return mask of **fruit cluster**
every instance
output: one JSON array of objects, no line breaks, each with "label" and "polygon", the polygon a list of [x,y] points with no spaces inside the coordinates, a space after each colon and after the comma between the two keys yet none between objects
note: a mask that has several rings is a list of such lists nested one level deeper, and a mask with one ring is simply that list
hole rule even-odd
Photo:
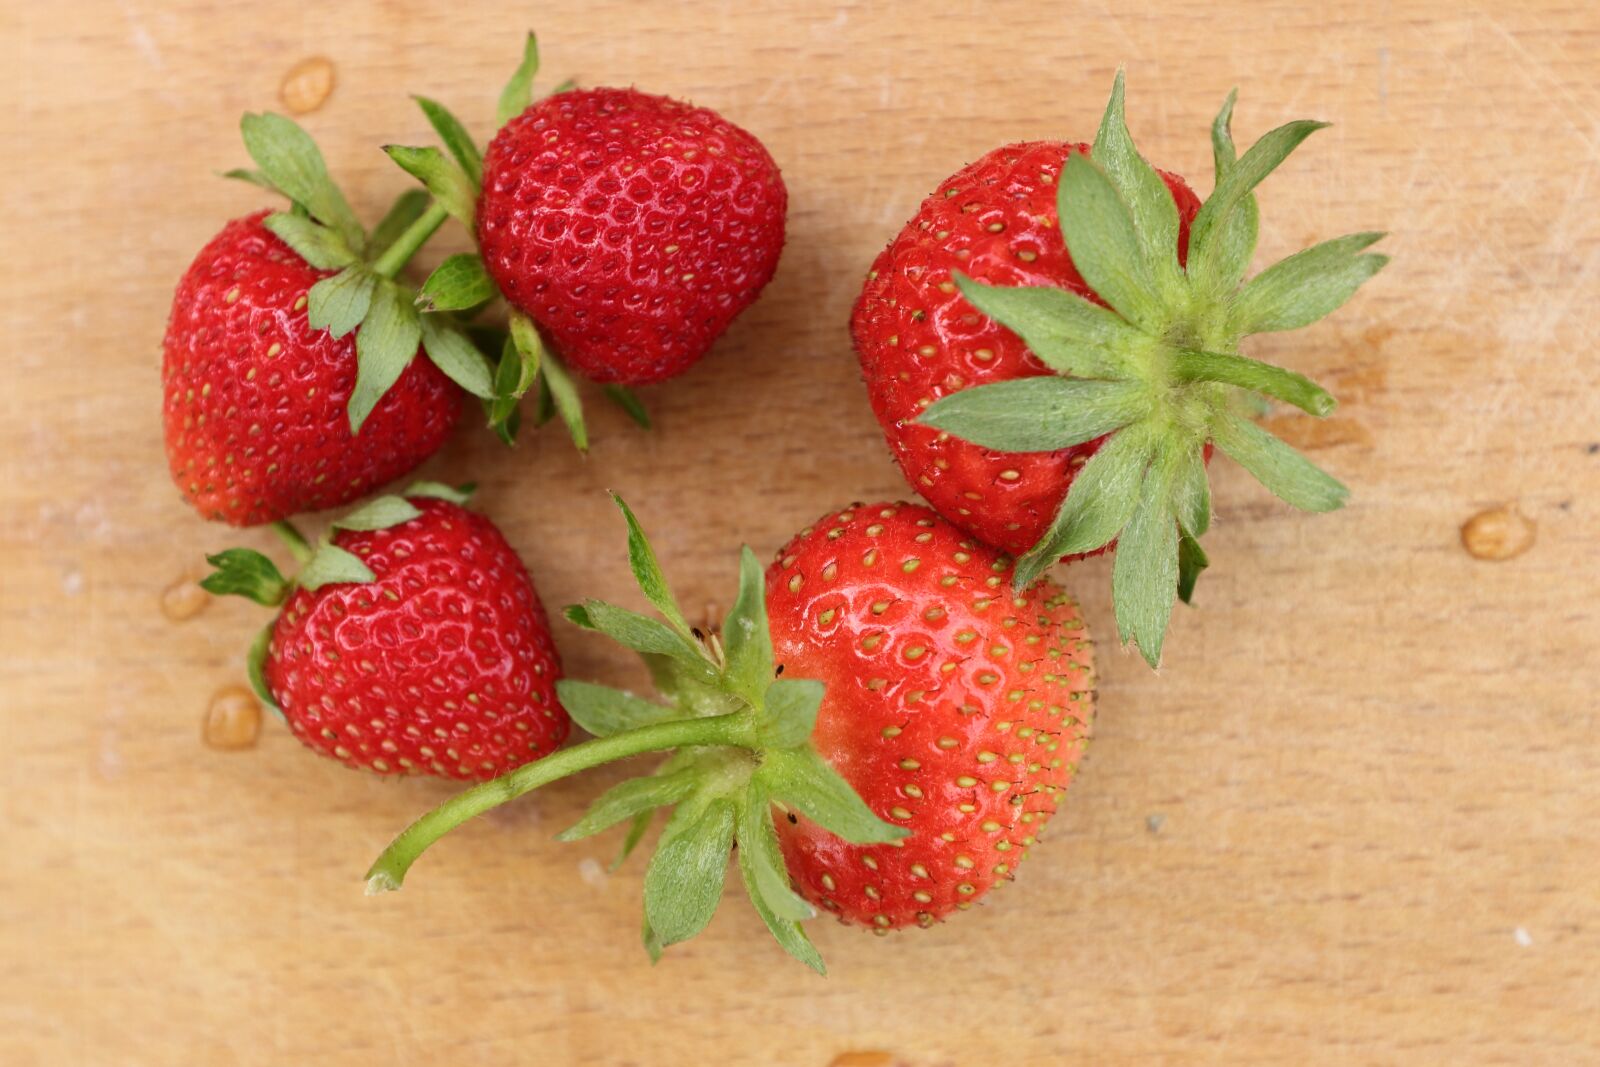
[{"label": "fruit cluster", "polygon": [[[1093,144],[1041,141],[1002,146],[943,181],[873,263],[850,322],[871,405],[909,482],[930,504],[850,504],[801,531],[764,570],[745,547],[733,609],[709,633],[687,621],[637,520],[619,496],[633,574],[659,618],[588,600],[564,617],[642,654],[661,700],[567,678],[529,572],[491,521],[465,507],[471,489],[422,481],[347,512],[313,545],[287,519],[351,503],[411,472],[445,442],[470,395],[493,432],[513,444],[527,402],[537,424],[559,416],[580,450],[588,438],[574,370],[649,427],[634,387],[685,373],[773,277],[784,241],[787,193],[776,163],[758,139],[711,111],[630,89],[560,87],[535,100],[538,49],[531,34],[486,149],[437,101],[417,99],[443,146],[384,149],[418,181],[370,231],[357,218],[306,132],[280,115],[245,115],[241,132],[256,169],[229,172],[289,201],[227,223],[179,281],[163,350],[164,420],[171,475],[202,517],[239,526],[271,524],[299,565],[291,577],[254,549],[220,551],[203,586],[279,609],[248,656],[251,684],[305,745],[356,768],[478,782],[406,828],[369,870],[369,889],[396,889],[421,851],[462,821],[566,774],[639,753],[665,753],[657,767],[602,794],[564,840],[627,823],[623,857],[643,838],[657,807],[671,810],[644,878],[645,945],[653,954],[702,930],[717,905],[731,855],[756,909],[785,951],[820,971],[823,962],[801,925],[820,910],[877,931],[938,922],[1012,877],[1071,782],[1095,717],[1094,651],[1075,603],[1045,573],[1050,564],[1116,548],[1111,580],[1119,633],[1156,666],[1175,597],[1188,601],[1207,558],[1198,541],[1210,525],[1209,460],[1220,450],[1292,505],[1317,512],[1340,506],[1346,490],[1252,420],[1273,399],[1325,416],[1334,399],[1305,377],[1239,354],[1244,336],[1305,326],[1336,308],[1385,263],[1366,233],[1318,244],[1246,280],[1259,223],[1253,188],[1321,123],[1289,122],[1239,155],[1230,137],[1231,96],[1212,129],[1217,185],[1203,203],[1180,177],[1150,167],[1125,127],[1121,74]],[[452,217],[475,236],[477,252],[447,257],[418,288],[402,279],[404,265]],[[574,720],[592,739],[562,748]]]}]

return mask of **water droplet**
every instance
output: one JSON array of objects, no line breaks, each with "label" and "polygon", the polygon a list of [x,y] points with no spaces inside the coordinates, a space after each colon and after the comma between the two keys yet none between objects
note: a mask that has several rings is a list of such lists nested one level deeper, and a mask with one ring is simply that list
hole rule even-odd
[{"label": "water droplet", "polygon": [[1485,510],[1473,516],[1461,527],[1460,536],[1464,549],[1475,558],[1490,561],[1505,561],[1520,555],[1529,550],[1535,542],[1537,528],[1532,521],[1520,513],[1513,504]]},{"label": "water droplet", "polygon": [[595,858],[584,858],[578,865],[578,871],[581,878],[588,886],[597,890],[604,889],[608,881],[608,876],[603,866]]},{"label": "water droplet", "polygon": [[241,686],[230,686],[218,691],[213,697],[203,722],[202,739],[207,746],[219,750],[238,750],[252,747],[257,743],[261,725],[261,707],[253,692]]},{"label": "water droplet", "polygon": [[335,67],[326,57],[314,56],[302,60],[288,71],[280,86],[280,98],[285,108],[293,114],[307,114],[321,107],[333,90],[335,83]]},{"label": "water droplet", "polygon": [[210,594],[199,586],[197,578],[192,574],[184,574],[161,592],[160,603],[162,614],[171,622],[182,622],[200,613],[211,600]]}]

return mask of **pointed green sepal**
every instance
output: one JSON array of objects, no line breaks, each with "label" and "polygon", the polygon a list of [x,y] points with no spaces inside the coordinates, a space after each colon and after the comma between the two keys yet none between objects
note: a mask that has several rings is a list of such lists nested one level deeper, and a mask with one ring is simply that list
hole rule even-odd
[{"label": "pointed green sepal", "polygon": [[556,836],[559,841],[572,841],[589,837],[623,821],[652,811],[657,808],[676,804],[690,794],[699,782],[699,776],[689,769],[663,776],[645,776],[626,780],[601,795],[576,824]]},{"label": "pointed green sepal", "polygon": [[241,118],[241,132],[248,152],[268,181],[296,203],[302,205],[312,217],[334,230],[348,248],[359,254],[365,250],[366,235],[349,204],[328,173],[324,159],[312,138],[297,124],[279,114],[246,114]]},{"label": "pointed green sepal", "polygon": [[381,278],[373,288],[371,304],[356,335],[357,378],[348,403],[348,416],[351,433],[358,434],[365,421],[417,355],[421,340],[420,317],[410,297],[394,282]]},{"label": "pointed green sepal", "polygon": [[763,743],[774,748],[791,748],[805,744],[812,734],[825,692],[825,686],[820,681],[796,678],[790,679],[778,678],[769,685],[763,702],[765,714],[759,736]]},{"label": "pointed green sepal", "polygon": [[1087,442],[1124,426],[1146,414],[1150,405],[1150,388],[1138,381],[1105,381],[1043,376],[1004,381],[970,388],[942,397],[923,412],[917,421],[984,447],[1009,452],[1039,452],[1056,450]]},{"label": "pointed green sepal", "polygon": [[1327,512],[1343,506],[1349,495],[1347,488],[1268,431],[1249,421],[1231,413],[1223,413],[1213,423],[1212,438],[1218,448],[1243,467],[1273,493],[1293,506],[1310,512]]},{"label": "pointed green sepal", "polygon": [[675,808],[644,876],[644,901],[646,917],[663,948],[692,938],[708,925],[721,897],[734,838],[735,814],[732,799],[717,796],[696,804],[693,798]]},{"label": "pointed green sepal", "polygon": [[442,500],[461,506],[467,504],[477,488],[476,483],[463,483],[457,486],[453,486],[435,481],[421,480],[410,484],[403,493],[407,497],[422,497]]},{"label": "pointed green sepal", "polygon": [[216,569],[200,581],[200,586],[212,595],[235,595],[244,597],[264,606],[275,606],[282,603],[291,585],[273,562],[261,552],[244,548],[233,548],[207,556],[205,561]]},{"label": "pointed green sepal", "polygon": [[482,177],[482,156],[474,141],[461,122],[443,105],[429,98],[417,95],[414,99],[450,153],[474,187],[480,186]]},{"label": "pointed green sepal", "polygon": [[581,402],[576,387],[561,362],[550,353],[546,351],[540,367],[541,380],[548,389],[556,412],[567,429],[574,444],[580,452],[587,452],[589,442]]},{"label": "pointed green sepal", "polygon": [[1058,217],[1061,231],[1075,267],[1098,295],[1127,320],[1154,336],[1162,333],[1169,313],[1157,291],[1154,273],[1146,258],[1130,207],[1105,172],[1086,154],[1070,151],[1058,183]]},{"label": "pointed green sepal", "polygon": [[527,109],[532,99],[532,84],[538,72],[540,63],[537,39],[535,33],[529,32],[525,39],[522,59],[500,95],[496,113],[496,128],[502,127]]},{"label": "pointed green sepal", "polygon": [[875,815],[836,770],[809,747],[769,751],[758,774],[773,798],[800,811],[823,828],[853,844],[885,843],[910,836],[911,830],[886,822]]},{"label": "pointed green sepal", "polygon": [[337,274],[320,280],[308,292],[307,322],[314,329],[325,329],[335,338],[342,338],[361,323],[369,312],[378,278],[364,266],[357,264],[346,268]]},{"label": "pointed green sepal", "polygon": [[649,413],[638,396],[628,387],[616,384],[604,385],[604,393],[638,425],[645,429],[651,429],[652,425]]},{"label": "pointed green sepal", "polygon": [[1147,268],[1164,304],[1173,305],[1182,301],[1184,283],[1177,257],[1179,222],[1177,207],[1165,182],[1137,151],[1127,128],[1124,111],[1124,73],[1119,70],[1091,155],[1128,206]]},{"label": "pointed green sepal", "polygon": [[493,299],[497,294],[497,290],[480,256],[472,253],[461,253],[446,258],[432,273],[424,283],[415,302],[421,311],[451,311],[475,308]]},{"label": "pointed green sepal", "polygon": [[269,623],[260,630],[249,648],[246,659],[246,675],[252,690],[264,706],[281,720],[285,718],[281,708],[276,701],[266,680],[265,667],[270,650],[275,623]]},{"label": "pointed green sepal", "polygon": [[327,585],[346,583],[364,584],[375,580],[375,576],[369,567],[356,556],[348,551],[330,543],[323,543],[298,575],[295,583],[309,591],[314,591]]},{"label": "pointed green sepal", "polygon": [[1172,509],[1173,456],[1157,456],[1142,480],[1135,509],[1119,535],[1112,569],[1113,603],[1122,642],[1135,641],[1151,668],[1159,665],[1162,644],[1172,609],[1178,581],[1178,524]]},{"label": "pointed green sepal", "polygon": [[476,207],[477,187],[460,167],[437,148],[385,145],[384,150],[396,164],[421,182],[434,199],[453,217],[470,229],[474,226]]},{"label": "pointed green sepal", "polygon": [[693,639],[692,630],[682,613],[662,571],[657,557],[633,511],[619,494],[613,492],[609,495],[624,516],[628,532],[628,553],[630,568],[639,587],[649,601],[684,639]]},{"label": "pointed green sepal", "polygon": [[676,708],[651,702],[614,688],[564,677],[556,683],[560,703],[579,726],[595,736],[609,736],[642,726],[681,717],[681,712]]},{"label": "pointed green sepal", "polygon": [[1386,255],[1361,253],[1385,235],[1381,233],[1360,233],[1324,242],[1282,260],[1251,279],[1228,308],[1231,331],[1242,335],[1297,329],[1321,319],[1343,305],[1363,285],[1390,261]]},{"label": "pointed green sepal", "polygon": [[355,531],[370,531],[390,528],[421,516],[419,509],[401,496],[387,495],[375,498],[338,519],[332,524],[333,528]]},{"label": "pointed green sepal", "polygon": [[1193,603],[1193,593],[1200,574],[1209,566],[1209,559],[1196,538],[1187,530],[1180,530],[1177,596],[1187,605]]},{"label": "pointed green sepal", "polygon": [[375,257],[387,252],[404,233],[424,215],[431,203],[431,198],[425,189],[411,188],[401,193],[395,200],[388,211],[373,230],[369,242],[370,253]]},{"label": "pointed green sepal", "polygon": [[1058,374],[1089,378],[1126,378],[1137,372],[1133,356],[1140,347],[1149,347],[1149,338],[1116,313],[1066,290],[1042,287],[1015,287],[993,286],[978,282],[957,271],[951,274],[962,295],[979,310],[1018,335],[1038,359]]},{"label": "pointed green sepal", "polygon": [[266,217],[262,222],[266,227],[311,266],[321,270],[340,270],[356,263],[359,259],[336,231],[311,219],[288,213],[279,212]]}]

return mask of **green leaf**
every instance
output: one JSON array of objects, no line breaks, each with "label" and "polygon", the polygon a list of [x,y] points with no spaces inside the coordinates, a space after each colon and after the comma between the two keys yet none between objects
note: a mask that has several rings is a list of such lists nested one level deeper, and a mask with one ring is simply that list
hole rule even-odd
[{"label": "green leaf", "polygon": [[647,914],[642,923],[642,942],[652,964],[658,964],[663,953],[663,945],[651,925]]},{"label": "green leaf", "polygon": [[776,916],[793,921],[809,920],[816,916],[815,908],[794,892],[782,855],[771,813],[771,802],[760,783],[751,782],[739,796],[736,803],[738,821],[736,835],[742,859],[749,860],[748,882],[752,899],[760,898]]},{"label": "green leaf", "polygon": [[624,515],[628,531],[628,549],[630,568],[637,583],[649,601],[685,639],[693,639],[692,629],[684,617],[670,589],[657,557],[633,511],[619,494],[613,492],[609,495]]},{"label": "green leaf", "polygon": [[247,678],[254,693],[264,706],[283,720],[284,716],[267,683],[265,675],[265,666],[275,626],[274,622],[263,627],[254,638],[247,654],[246,663]]},{"label": "green leaf", "polygon": [[538,379],[535,404],[535,425],[541,427],[547,424],[555,415],[555,404],[547,381],[542,376]]},{"label": "green leaf", "polygon": [[1219,179],[1212,194],[1201,207],[1191,226],[1189,274],[1211,293],[1227,292],[1229,277],[1242,277],[1245,265],[1227,260],[1230,254],[1237,255],[1237,238],[1230,237],[1238,212],[1250,210],[1244,205],[1254,188],[1312,133],[1329,124],[1302,120],[1283,125],[1265,135]]},{"label": "green leaf", "polygon": [[459,486],[452,486],[435,481],[422,480],[412,483],[404,492],[405,497],[423,497],[443,500],[461,506],[466,505],[477,488],[476,483],[464,483]]},{"label": "green leaf", "polygon": [[[1259,227],[1259,208],[1254,195],[1245,195],[1226,225],[1218,229],[1215,239],[1218,249],[1209,287],[1211,298],[1236,288],[1248,267],[1256,246]],[[1212,126],[1215,184],[1219,185],[1238,161],[1231,135],[1231,120],[1237,94],[1236,88],[1230,93]]]},{"label": "green leaf", "polygon": [[258,170],[243,168],[235,168],[220,173],[221,177],[251,184],[277,195],[286,195],[265,174]]},{"label": "green leaf", "polygon": [[375,575],[357,556],[331,543],[323,543],[297,577],[297,584],[305,589],[313,591],[330,584],[349,583],[363,584],[375,580]]},{"label": "green leaf", "polygon": [[616,856],[608,868],[612,873],[618,870],[641,842],[653,819],[654,810],[645,810],[637,814],[632,821]]},{"label": "green leaf", "polygon": [[383,149],[400,167],[421,181],[430,194],[448,213],[470,229],[474,226],[477,189],[457,164],[450,160],[437,148],[388,145]]},{"label": "green leaf", "polygon": [[574,385],[561,363],[548,351],[544,354],[540,367],[540,374],[548,388],[556,410],[579,452],[586,452],[588,448],[587,430],[582,411],[581,401]]},{"label": "green leaf", "polygon": [[532,97],[532,83],[539,69],[539,55],[536,35],[530,31],[525,39],[523,56],[521,62],[500,94],[496,115],[496,129],[504,126],[529,107]]},{"label": "green leaf", "polygon": [[665,776],[649,775],[626,780],[602,794],[589,808],[577,823],[556,836],[561,841],[579,840],[596,834],[624,820],[648,813],[660,807],[676,804],[690,794],[701,780],[701,774],[692,768]]},{"label": "green leaf", "polygon": [[1144,256],[1164,300],[1171,307],[1182,299],[1182,279],[1177,257],[1179,217],[1172,195],[1162,178],[1139,154],[1127,129],[1124,111],[1124,73],[1119,69],[1092,151],[1092,157],[1128,205]]},{"label": "green leaf", "polygon": [[663,947],[684,941],[699,933],[709,922],[720,900],[734,836],[735,816],[733,803],[725,798],[716,798],[703,805],[680,805],[669,820],[644,878],[645,916]]},{"label": "green leaf", "polygon": [[814,729],[819,709],[825,693],[823,682],[809,679],[790,679],[778,678],[768,686],[764,702],[765,713],[760,735],[764,744],[776,748],[790,748],[807,743]]},{"label": "green leaf", "polygon": [[1035,356],[1057,373],[1089,378],[1122,378],[1134,373],[1128,352],[1150,340],[1116,313],[1062,289],[1043,287],[1016,287],[990,286],[953,271],[951,276],[966,299],[985,314],[1019,336]]},{"label": "green leaf", "polygon": [[520,420],[518,401],[537,379],[543,356],[542,341],[531,319],[514,309],[509,316],[509,332],[503,344],[494,379],[495,396],[488,406],[489,422],[509,445],[513,443]]},{"label": "green leaf", "polygon": [[576,79],[568,77],[559,83],[545,94],[545,97],[549,97],[572,91],[577,87]]},{"label": "green leaf", "polygon": [[603,633],[627,647],[641,653],[669,656],[692,671],[697,677],[708,679],[715,678],[711,665],[697,647],[664,623],[628,610],[596,600],[586,600],[581,604],[568,607],[565,613],[567,618],[576,625]]},{"label": "green leaf", "polygon": [[370,254],[375,258],[382,255],[401,235],[425,213],[431,202],[431,198],[425,189],[411,188],[400,194],[374,230],[369,241]]},{"label": "green leaf", "polygon": [[395,283],[385,280],[375,287],[371,306],[356,335],[357,379],[348,404],[351,433],[358,433],[363,423],[416,356],[421,336],[419,316],[411,301]]},{"label": "green leaf", "polygon": [[238,595],[266,606],[275,606],[282,603],[288,592],[289,584],[277,567],[268,557],[255,550],[243,548],[233,548],[206,557],[207,563],[214,567],[215,571],[200,581],[200,586],[212,595]]},{"label": "green leaf", "polygon": [[757,775],[775,799],[797,809],[824,828],[853,844],[882,843],[910,836],[911,830],[886,823],[874,815],[851,786],[808,745],[795,748],[769,750]]},{"label": "green leaf", "polygon": [[432,273],[423,285],[416,302],[422,311],[457,310],[473,308],[494,298],[498,291],[486,270],[480,256],[468,252],[447,257]]},{"label": "green leaf", "polygon": [[1173,487],[1174,510],[1181,527],[1196,538],[1203,535],[1208,530],[1211,514],[1211,501],[1202,443],[1196,442],[1188,447],[1174,446],[1175,468]]},{"label": "green leaf", "polygon": [[359,263],[346,268],[338,274],[319,281],[309,289],[307,310],[308,324],[314,329],[327,329],[334,338],[342,338],[362,322],[370,309],[377,277]]},{"label": "green leaf", "polygon": [[725,675],[729,688],[757,708],[765,697],[775,673],[771,636],[766,608],[764,572],[753,551],[746,545],[741,548],[738,590],[735,601],[724,621],[722,637],[727,663]]},{"label": "green leaf", "polygon": [[509,315],[509,339],[518,358],[513,367],[516,372],[510,388],[500,392],[514,398],[521,398],[536,380],[546,354],[542,339],[532,319],[520,312],[514,311]]},{"label": "green leaf", "polygon": [[1097,450],[1077,474],[1047,534],[1016,562],[1012,585],[1019,590],[1029,585],[1051,564],[1064,555],[1087,552],[1109,543],[1130,519],[1138,502],[1140,486],[1156,440],[1156,429],[1148,422],[1137,422],[1117,432]]},{"label": "green leaf", "polygon": [[401,496],[385,495],[372,500],[335,521],[332,527],[355,531],[367,531],[391,528],[419,517],[421,513],[419,509]]},{"label": "green leaf", "polygon": [[429,313],[420,315],[420,337],[427,356],[438,369],[468,393],[483,399],[494,398],[495,392],[488,362],[463,331],[438,315]]},{"label": "green leaf", "polygon": [[1338,404],[1333,396],[1306,376],[1269,364],[1231,353],[1211,352],[1193,349],[1176,349],[1171,351],[1170,372],[1172,380],[1181,382],[1204,381],[1220,382],[1262,393],[1284,401],[1320,417],[1331,413]]},{"label": "green leaf", "polygon": [[1118,538],[1112,573],[1113,603],[1122,642],[1134,639],[1151,668],[1158,665],[1165,631],[1170,618],[1178,580],[1178,527],[1172,508],[1171,491],[1174,463],[1165,455],[1151,465],[1141,484],[1136,508]]},{"label": "green leaf", "polygon": [[640,426],[645,429],[651,429],[651,422],[649,414],[636,394],[625,386],[614,384],[604,386],[604,393]]},{"label": "green leaf", "polygon": [[1105,172],[1088,156],[1074,150],[1069,154],[1058,184],[1058,211],[1060,227],[1074,265],[1095,292],[1125,318],[1152,334],[1162,333],[1167,312],[1157,292],[1130,209]]},{"label": "green leaf", "polygon": [[310,265],[321,270],[337,270],[357,263],[357,258],[335,231],[310,219],[279,211],[266,217],[262,223]]},{"label": "green leaf", "polygon": [[[772,835],[770,807],[765,797],[748,800],[740,814],[738,861],[742,879],[751,902],[771,933],[785,951],[820,974],[827,974],[820,954],[805,933],[798,920],[804,916],[794,902],[809,908],[789,887],[780,860],[777,870],[766,857],[765,851],[751,846],[751,842],[764,833]],[[763,821],[766,829],[748,824]]]},{"label": "green leaf", "polygon": [[418,95],[413,97],[430,123],[474,187],[480,186],[482,177],[482,155],[467,130],[449,110],[432,99]]},{"label": "green leaf", "polygon": [[942,430],[983,447],[1008,452],[1043,452],[1061,449],[1097,438],[1141,417],[1149,410],[1149,386],[1137,381],[1103,381],[1046,376],[1010,380],[966,389],[939,399],[920,415],[916,421]]},{"label": "green leaf", "polygon": [[1230,327],[1240,335],[1296,329],[1321,319],[1344,304],[1360,286],[1390,261],[1386,255],[1358,254],[1381,238],[1383,233],[1359,233],[1321,243],[1283,260],[1254,277],[1240,292],[1229,310]]},{"label": "green leaf", "polygon": [[631,694],[605,686],[573,679],[563,678],[557,682],[557,691],[561,705],[578,725],[595,736],[604,737],[638,727],[681,717],[677,709],[641,699]]},{"label": "green leaf", "polygon": [[1198,541],[1189,531],[1184,530],[1180,532],[1179,546],[1177,596],[1186,604],[1192,604],[1193,592],[1200,573],[1209,566],[1208,558]]},{"label": "green leaf", "polygon": [[314,218],[335,230],[349,248],[359,254],[365,249],[366,235],[344,196],[329,176],[323,156],[311,137],[293,121],[280,115],[246,113],[241,120],[241,132],[248,152],[269,181],[292,200],[304,206]]},{"label": "green leaf", "polygon": [[1282,441],[1258,425],[1229,412],[1222,412],[1213,420],[1212,437],[1216,446],[1242,466],[1273,493],[1295,507],[1312,512],[1327,512],[1341,507],[1348,498],[1349,490]]}]

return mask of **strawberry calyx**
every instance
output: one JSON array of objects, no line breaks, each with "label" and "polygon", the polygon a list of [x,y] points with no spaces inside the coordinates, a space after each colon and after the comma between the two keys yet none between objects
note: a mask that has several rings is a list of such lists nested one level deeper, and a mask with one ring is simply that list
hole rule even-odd
[{"label": "strawberry calyx", "polygon": [[[490,427],[508,444],[514,443],[521,424],[520,400],[536,389],[538,426],[559,415],[580,453],[588,450],[588,433],[581,400],[572,378],[530,317],[513,309],[509,313],[509,328],[489,350],[498,353],[486,392],[479,392]],[[420,95],[413,96],[445,148],[387,145],[384,152],[423,186],[442,212],[438,218],[453,217],[476,239],[475,217],[483,178],[483,152],[462,122],[441,103]],[[428,277],[414,303],[421,312],[456,312],[471,318],[501,296],[478,252],[450,256]],[[496,112],[496,132],[527,109],[534,102],[533,82],[539,70],[538,38],[531,31],[525,36],[523,57],[499,96]],[[606,395],[643,428],[650,428],[650,420],[637,396],[623,385],[606,386]],[[576,87],[570,78],[543,95],[555,95]]]},{"label": "strawberry calyx", "polygon": [[466,391],[484,399],[493,395],[489,360],[475,348],[451,308],[419,307],[416,291],[396,279],[402,268],[450,216],[450,202],[417,189],[401,195],[369,236],[329,173],[320,150],[302,127],[282,115],[246,113],[241,120],[242,139],[258,170],[232,169],[224,175],[246,181],[290,199],[291,209],[267,215],[262,224],[316,270],[337,272],[314,284],[305,297],[308,324],[339,339],[356,330],[357,377],[346,409],[352,434],[358,433],[368,416],[415,358],[419,345],[439,370]]},{"label": "strawberry calyx", "polygon": [[616,759],[652,752],[672,752],[655,770],[607,790],[559,840],[579,840],[626,821],[630,825],[617,862],[623,861],[644,835],[657,807],[673,808],[645,875],[643,941],[654,961],[665,947],[696,935],[709,922],[721,897],[728,860],[736,844],[740,874],[752,904],[784,951],[824,974],[821,957],[800,925],[816,911],[793,890],[781,855],[772,814],[774,804],[792,808],[849,842],[861,844],[897,841],[910,832],[880,820],[809,742],[825,690],[820,681],[785,677],[774,661],[762,569],[748,546],[741,550],[738,593],[719,634],[704,634],[685,620],[636,517],[620,497],[612,495],[628,522],[630,566],[637,582],[661,619],[592,599],[566,609],[567,619],[586,629],[595,630],[642,654],[666,703],[658,703],[609,687],[567,678],[557,683],[562,707],[595,738],[549,756],[458,795],[418,819],[391,843],[367,872],[368,893],[399,889],[409,868],[424,850],[459,824],[542,785]]},{"label": "strawberry calyx", "polygon": [[974,308],[1015,333],[1053,374],[984,385],[947,395],[926,407],[917,422],[1000,453],[1051,451],[1106,438],[1074,479],[1046,534],[1019,558],[1012,582],[1023,589],[1057,559],[1118,543],[1113,568],[1113,598],[1121,639],[1135,642],[1151,666],[1157,666],[1175,595],[1187,602],[1207,558],[1198,541],[1209,527],[1211,507],[1205,460],[1211,445],[1240,464],[1276,495],[1298,508],[1319,513],[1343,506],[1348,489],[1242,413],[1246,400],[1276,399],[1320,418],[1332,412],[1336,400],[1303,375],[1238,354],[1239,342],[1249,334],[1296,329],[1335,311],[1389,259],[1364,251],[1384,235],[1360,233],[1315,245],[1244,281],[1259,229],[1253,188],[1324,122],[1295,121],[1271,131],[1240,157],[1229,133],[1235,94],[1230,94],[1212,128],[1217,185],[1192,222],[1186,261],[1179,262],[1179,215],[1167,185],[1134,148],[1124,117],[1124,79],[1120,70],[1091,153],[1070,152],[1057,188],[1059,226],[1073,263],[1103,304],[1057,288],[992,286],[953,271],[951,279]]},{"label": "strawberry calyx", "polygon": [[[237,547],[206,555],[206,562],[215,569],[198,583],[206,591],[216,596],[237,595],[267,607],[281,607],[297,588],[312,591],[334,583],[368,584],[376,579],[374,573],[359,557],[333,544],[333,534],[339,529],[367,531],[390,528],[419,517],[422,513],[408,498],[431,497],[462,505],[470,498],[475,486],[453,487],[436,482],[416,481],[401,494],[376,497],[333,522],[323,537],[313,546],[294,525],[281,519],[271,527],[300,567],[287,577],[272,559],[256,549]],[[247,675],[256,696],[282,718],[282,712],[265,684],[264,667],[274,623],[268,623],[255,637],[246,658]]]}]

